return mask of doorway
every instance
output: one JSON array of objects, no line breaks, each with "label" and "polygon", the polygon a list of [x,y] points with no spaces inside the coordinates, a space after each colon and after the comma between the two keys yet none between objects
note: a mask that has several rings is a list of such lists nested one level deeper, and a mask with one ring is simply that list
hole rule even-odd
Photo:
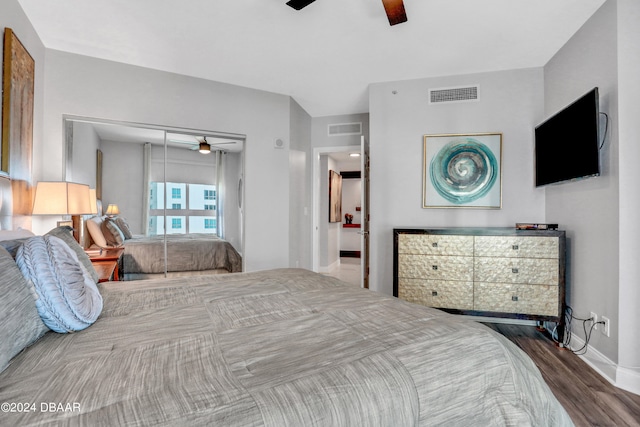
[{"label": "doorway", "polygon": [[[313,212],[312,255],[313,271],[331,275],[358,286],[367,288],[368,259],[367,255],[368,237],[368,214],[366,206],[368,167],[363,167],[369,154],[363,137],[361,145],[315,148],[313,155]],[[329,174],[331,170],[340,173],[343,193],[340,222],[333,223],[329,222]]]}]

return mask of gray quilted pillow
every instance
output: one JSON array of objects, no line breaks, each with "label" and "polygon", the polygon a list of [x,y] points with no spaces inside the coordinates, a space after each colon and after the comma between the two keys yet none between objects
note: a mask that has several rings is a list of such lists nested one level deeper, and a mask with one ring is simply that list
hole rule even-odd
[{"label": "gray quilted pillow", "polygon": [[123,245],[125,238],[122,232],[117,225],[115,221],[111,218],[105,218],[101,225],[101,229],[106,240],[108,245],[112,247],[119,247]]},{"label": "gray quilted pillow", "polygon": [[16,258],[16,264],[37,296],[36,307],[44,323],[51,329],[57,332],[64,333],[82,330],[91,325],[98,317],[102,309],[103,301],[95,283],[80,263],[74,251],[62,240],[54,236],[45,235],[28,239],[19,249]]},{"label": "gray quilted pillow", "polygon": [[130,227],[128,223],[124,218],[120,217],[117,217],[113,220],[115,220],[116,224],[121,231],[124,236],[125,240],[127,239],[131,239],[133,236]]},{"label": "gray quilted pillow", "polygon": [[35,300],[26,281],[11,255],[2,247],[0,248],[0,372],[6,368],[12,358],[43,335],[48,329],[42,321],[37,311]]},{"label": "gray quilted pillow", "polygon": [[99,279],[99,276],[92,264],[90,259],[84,250],[75,239],[72,234],[73,228],[66,226],[57,227],[48,232],[47,235],[51,235],[62,239],[76,254],[79,260],[89,273],[94,281],[94,283],[98,283]]}]

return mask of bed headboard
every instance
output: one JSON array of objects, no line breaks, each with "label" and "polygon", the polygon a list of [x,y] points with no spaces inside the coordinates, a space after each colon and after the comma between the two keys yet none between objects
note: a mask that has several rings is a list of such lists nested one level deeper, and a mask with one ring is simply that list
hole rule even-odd
[{"label": "bed headboard", "polygon": [[9,230],[13,228],[13,212],[12,193],[11,182],[9,178],[5,176],[0,176],[0,230]]}]

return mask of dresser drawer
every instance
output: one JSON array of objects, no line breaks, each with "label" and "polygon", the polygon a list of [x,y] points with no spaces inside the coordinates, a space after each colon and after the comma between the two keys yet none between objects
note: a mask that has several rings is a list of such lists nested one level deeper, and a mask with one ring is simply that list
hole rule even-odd
[{"label": "dresser drawer", "polygon": [[459,281],[473,281],[473,257],[451,256],[437,256],[400,254],[398,257],[398,278],[405,278],[437,279]]},{"label": "dresser drawer", "polygon": [[559,255],[559,239],[555,237],[510,236],[475,236],[474,256],[491,257],[511,257],[534,258],[545,258],[558,259]]},{"label": "dresser drawer", "polygon": [[440,235],[428,234],[402,234],[398,236],[398,253],[403,254],[445,255],[473,256],[474,244],[473,236]]},{"label": "dresser drawer", "polygon": [[557,286],[534,285],[515,285],[499,283],[490,283],[474,282],[474,310],[496,312],[551,316],[559,316],[559,290]]},{"label": "dresser drawer", "polygon": [[442,308],[452,308],[464,310],[473,310],[473,297],[474,291],[473,282],[448,281],[416,279],[399,279],[398,286],[398,298],[411,302],[431,307]]},{"label": "dresser drawer", "polygon": [[476,257],[474,260],[474,281],[485,282],[523,284],[558,285],[559,275],[559,264],[557,260],[551,259],[513,258],[500,258]]}]

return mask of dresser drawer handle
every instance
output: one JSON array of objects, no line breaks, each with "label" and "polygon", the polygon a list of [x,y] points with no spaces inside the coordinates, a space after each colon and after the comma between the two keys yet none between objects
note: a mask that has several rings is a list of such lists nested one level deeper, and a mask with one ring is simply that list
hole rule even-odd
[{"label": "dresser drawer handle", "polygon": [[519,273],[519,269],[517,268],[512,268],[512,273],[517,274]]},{"label": "dresser drawer handle", "polygon": [[436,265],[432,265],[432,270],[438,270],[438,266]]},{"label": "dresser drawer handle", "polygon": [[433,242],[432,245],[432,247],[436,248],[438,247],[438,243],[437,242]]},{"label": "dresser drawer handle", "polygon": [[517,302],[518,300],[518,296],[512,296],[512,301],[513,301]]},{"label": "dresser drawer handle", "polygon": [[432,296],[438,296],[438,292],[436,291],[432,291]]},{"label": "dresser drawer handle", "polygon": [[512,245],[512,250],[519,250],[519,245],[515,244],[517,245]]}]

